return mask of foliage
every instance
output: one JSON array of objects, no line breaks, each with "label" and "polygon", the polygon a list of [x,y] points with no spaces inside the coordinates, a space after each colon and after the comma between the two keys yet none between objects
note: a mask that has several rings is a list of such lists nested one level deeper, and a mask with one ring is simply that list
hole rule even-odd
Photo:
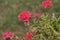
[{"label": "foliage", "polygon": [[[38,39],[39,40],[58,40],[57,37],[59,34],[60,36],[60,17],[56,18],[54,13],[51,18],[50,16],[50,19],[48,18],[49,16],[48,14],[46,15],[43,14],[41,18],[37,20],[37,19],[31,21],[34,23],[30,24],[34,26],[29,27],[33,30],[34,30],[35,34],[32,39],[34,40]],[[33,29],[35,28],[35,30]]]}]

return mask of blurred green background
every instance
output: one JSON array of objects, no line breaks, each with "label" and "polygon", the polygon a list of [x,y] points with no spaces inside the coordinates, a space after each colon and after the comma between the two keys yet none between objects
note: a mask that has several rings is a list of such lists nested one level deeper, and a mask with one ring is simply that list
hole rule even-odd
[{"label": "blurred green background", "polygon": [[[46,12],[50,13],[50,14],[54,13],[58,15],[56,16],[60,16],[60,0],[51,0],[53,4],[53,7],[48,7],[50,8],[45,9],[41,7],[41,4],[43,0],[0,0],[0,33],[2,33],[6,31],[8,31],[17,32],[15,33],[19,32],[19,35],[23,35],[26,31],[26,29],[29,27],[21,26],[25,23],[19,21],[17,16],[18,16],[19,13],[23,11],[28,11],[28,10],[32,12],[32,13],[35,12],[45,13]],[[50,12],[48,12],[48,11],[49,11]]]}]

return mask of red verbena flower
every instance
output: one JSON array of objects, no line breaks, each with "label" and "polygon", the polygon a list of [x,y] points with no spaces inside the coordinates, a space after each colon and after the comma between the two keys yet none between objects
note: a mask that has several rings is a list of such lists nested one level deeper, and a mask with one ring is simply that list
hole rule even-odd
[{"label": "red verbena flower", "polygon": [[9,38],[12,39],[14,36],[15,35],[11,32],[4,32],[3,35],[3,39],[5,40]]},{"label": "red verbena flower", "polygon": [[49,0],[44,1],[42,3],[42,7],[47,8],[49,6],[53,6],[52,2]]},{"label": "red verbena flower", "polygon": [[30,32],[26,34],[26,38],[29,40],[31,40],[32,36],[33,36],[33,32],[31,30]]},{"label": "red verbena flower", "polygon": [[25,22],[29,22],[28,21],[31,15],[29,11],[23,11],[25,12],[21,12],[18,16],[19,21],[20,20],[24,20]]},{"label": "red verbena flower", "polygon": [[20,38],[16,37],[16,40],[20,40]]},{"label": "red verbena flower", "polygon": [[34,13],[33,16],[35,18],[40,18],[41,16],[41,14],[39,13]]}]

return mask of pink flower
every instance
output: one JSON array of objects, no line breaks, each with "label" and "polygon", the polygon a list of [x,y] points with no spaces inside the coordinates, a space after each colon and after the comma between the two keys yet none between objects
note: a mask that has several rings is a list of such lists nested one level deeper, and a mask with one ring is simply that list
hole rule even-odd
[{"label": "pink flower", "polygon": [[23,11],[25,12],[21,12],[18,16],[19,21],[20,20],[24,20],[25,22],[29,22],[28,21],[31,15],[29,11]]},{"label": "pink flower", "polygon": [[33,32],[31,30],[30,32],[26,34],[26,38],[29,40],[31,40],[32,36],[33,36]]},{"label": "pink flower", "polygon": [[5,40],[9,38],[10,39],[12,39],[14,36],[15,35],[11,32],[4,32],[3,35],[3,39]]},{"label": "pink flower", "polygon": [[49,6],[53,6],[52,2],[50,0],[46,0],[42,2],[42,7],[47,8]]},{"label": "pink flower", "polygon": [[41,14],[39,13],[34,13],[33,16],[35,18],[40,18],[41,16]]}]

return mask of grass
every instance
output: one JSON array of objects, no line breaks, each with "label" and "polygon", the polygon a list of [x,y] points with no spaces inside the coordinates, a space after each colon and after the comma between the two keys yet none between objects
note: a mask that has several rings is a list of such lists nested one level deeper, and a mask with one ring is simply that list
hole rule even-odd
[{"label": "grass", "polygon": [[[21,23],[20,21],[19,22],[17,17],[19,13],[22,11],[26,11],[27,10],[31,11],[32,13],[36,11],[36,12],[41,12],[41,8],[40,7],[41,7],[41,3],[43,0],[0,0],[0,34],[1,32],[5,32],[5,31],[21,32],[22,36],[26,32],[26,30],[28,27],[22,26],[23,25],[23,23]],[[60,13],[60,0],[57,0],[57,2],[53,0],[54,6],[51,11]],[[42,11],[43,12],[43,11]],[[21,24],[22,24],[22,25]]]}]

